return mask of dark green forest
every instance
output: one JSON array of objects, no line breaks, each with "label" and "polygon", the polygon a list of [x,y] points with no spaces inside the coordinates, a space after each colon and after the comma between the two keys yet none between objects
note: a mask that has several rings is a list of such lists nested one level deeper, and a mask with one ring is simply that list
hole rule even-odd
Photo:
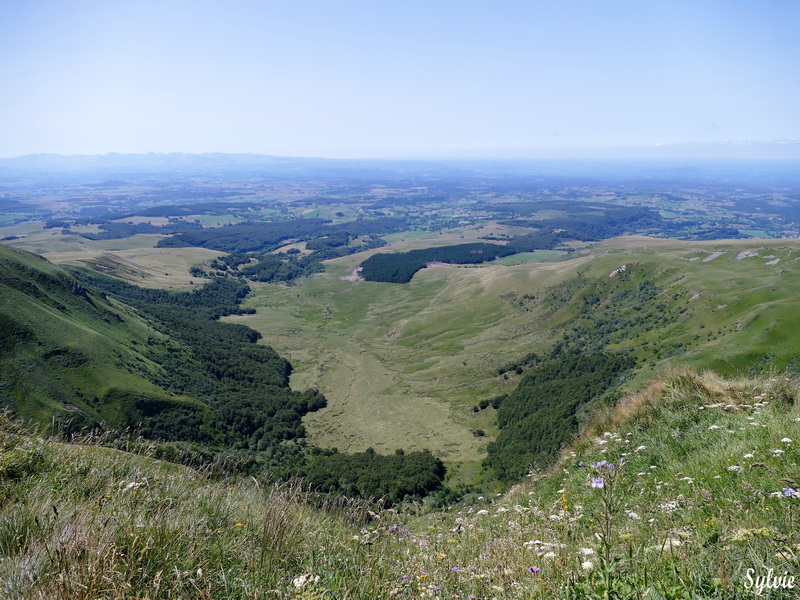
[{"label": "dark green forest", "polygon": [[[173,392],[201,398],[211,407],[213,423],[201,423],[196,414],[170,414],[167,423],[156,406],[147,406],[147,400],[140,400],[136,407],[142,417],[141,426],[143,434],[169,440],[213,441],[227,447],[256,450],[287,440],[302,438],[306,434],[301,422],[302,415],[325,406],[325,398],[316,391],[294,392],[289,387],[290,365],[268,346],[256,343],[261,337],[258,332],[242,325],[219,322],[217,317],[238,312],[240,300],[250,291],[245,283],[232,279],[217,279],[192,292],[172,292],[142,288],[90,272],[79,271],[86,283],[134,307],[157,322],[161,330],[166,332],[179,343],[169,348],[152,342],[148,357],[164,367],[154,383]],[[217,430],[210,440],[203,432]]]},{"label": "dark green forest", "polygon": [[320,492],[340,494],[351,497],[382,498],[389,506],[410,498],[421,498],[442,488],[445,472],[444,464],[428,450],[406,453],[400,449],[391,455],[381,455],[369,448],[363,453],[343,454],[333,450],[311,452],[302,473],[307,482]]},{"label": "dark green forest", "polygon": [[378,219],[360,219],[340,224],[333,224],[328,220],[316,218],[300,218],[274,222],[244,223],[214,228],[207,228],[179,233],[159,242],[159,247],[178,246],[197,246],[226,252],[239,253],[273,250],[290,240],[303,241],[336,236],[340,239],[350,239],[365,235],[381,235],[400,231],[408,227],[406,219],[385,217]]},{"label": "dark green forest", "polygon": [[489,444],[484,466],[500,480],[510,484],[522,478],[532,465],[547,465],[554,461],[560,448],[573,439],[578,430],[578,412],[594,399],[606,392],[625,371],[634,366],[634,360],[628,357],[603,353],[589,354],[554,358],[542,362],[527,372],[516,389],[500,402],[497,414],[497,423],[501,430],[496,440]]}]

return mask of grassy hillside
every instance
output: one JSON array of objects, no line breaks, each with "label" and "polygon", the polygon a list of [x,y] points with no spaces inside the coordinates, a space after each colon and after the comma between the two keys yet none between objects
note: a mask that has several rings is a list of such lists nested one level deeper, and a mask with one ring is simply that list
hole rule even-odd
[{"label": "grassy hillside", "polygon": [[0,317],[4,339],[0,388],[3,404],[17,415],[41,423],[53,419],[76,430],[88,426],[120,431],[131,427],[150,439],[199,443],[211,450],[234,449],[285,451],[278,448],[285,441],[303,437],[302,415],[325,404],[326,400],[315,391],[291,392],[288,383],[291,366],[266,345],[256,343],[260,334],[243,326],[220,323],[215,317],[237,310],[242,297],[249,291],[245,284],[232,280],[216,280],[191,292],[170,292],[136,287],[110,278],[88,273],[80,278],[34,255],[0,246]]},{"label": "grassy hillside", "polygon": [[124,397],[140,395],[160,399],[169,403],[194,403],[189,399],[169,395],[151,381],[161,368],[146,357],[148,344],[165,343],[166,339],[136,312],[123,304],[107,298],[85,287],[62,270],[40,257],[0,245],[0,317],[4,339],[1,351],[0,396],[2,403],[20,416],[38,421],[49,421],[53,414],[60,421],[72,421],[77,426],[103,421],[123,427]]},{"label": "grassy hillside", "polygon": [[[713,375],[678,371],[623,400],[616,409],[595,414],[585,435],[564,452],[557,468],[533,475],[506,495],[470,506],[417,515],[413,511],[368,513],[358,502],[318,503],[298,486],[271,487],[256,479],[217,481],[203,473],[91,444],[69,445],[41,438],[5,418],[0,421],[0,598],[118,598],[423,598],[713,598],[753,598],[752,583],[772,569],[776,574],[797,573],[800,544],[797,532],[800,444],[800,383],[787,377],[725,380]],[[788,590],[763,597],[792,597]]]}]

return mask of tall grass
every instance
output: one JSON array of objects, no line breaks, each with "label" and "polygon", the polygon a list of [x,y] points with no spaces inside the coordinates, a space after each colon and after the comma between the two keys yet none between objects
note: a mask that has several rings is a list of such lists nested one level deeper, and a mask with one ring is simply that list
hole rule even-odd
[{"label": "tall grass", "polygon": [[[0,598],[150,598],[454,598],[749,598],[755,595],[748,583],[769,571],[800,575],[800,536],[797,531],[800,431],[797,381],[781,376],[730,381],[715,376],[684,371],[672,374],[594,418],[594,425],[564,453],[555,469],[532,475],[505,496],[483,499],[477,505],[427,512],[370,511],[366,502],[322,500],[299,485],[271,486],[252,478],[222,480],[190,468],[89,443],[69,444],[39,437],[5,418],[0,419]],[[792,590],[772,590],[761,597],[791,597]]]}]

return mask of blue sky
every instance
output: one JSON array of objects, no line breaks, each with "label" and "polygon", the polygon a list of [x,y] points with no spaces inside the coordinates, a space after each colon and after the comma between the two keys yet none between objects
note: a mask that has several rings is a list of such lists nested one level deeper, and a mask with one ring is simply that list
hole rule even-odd
[{"label": "blue sky", "polygon": [[590,156],[666,148],[678,154],[768,154],[776,150],[800,156],[800,3],[794,0],[646,1],[459,1],[179,0],[8,0],[0,4],[0,132],[0,157],[43,152],[78,154],[165,152],[245,152],[297,156],[358,157],[471,157]]}]

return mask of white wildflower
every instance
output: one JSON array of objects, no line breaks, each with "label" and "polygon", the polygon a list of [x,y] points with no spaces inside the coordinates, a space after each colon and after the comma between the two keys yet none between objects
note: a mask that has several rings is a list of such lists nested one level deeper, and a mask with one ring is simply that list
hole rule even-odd
[{"label": "white wildflower", "polygon": [[594,563],[592,561],[588,560],[583,562],[582,561],[581,567],[585,570],[590,570],[594,567]]},{"label": "white wildflower", "polygon": [[293,579],[293,583],[295,588],[299,589],[310,583],[316,584],[319,580],[319,575],[315,575],[308,573],[299,576]]},{"label": "white wildflower", "polygon": [[595,554],[595,551],[591,548],[580,548],[580,553],[584,556],[590,556]]},{"label": "white wildflower", "polygon": [[743,458],[749,459],[754,458],[754,454],[752,453],[748,453],[744,455]]},{"label": "white wildflower", "polygon": [[781,442],[788,444],[791,444],[792,442],[791,438],[785,437],[781,439]]},{"label": "white wildflower", "polygon": [[707,428],[710,430],[720,429],[720,426],[716,425],[711,425],[711,426]]},{"label": "white wildflower", "polygon": [[730,465],[732,466],[728,466],[728,470],[731,471],[736,471],[736,472],[744,470],[743,469],[743,467],[739,465]]},{"label": "white wildflower", "polygon": [[677,501],[669,501],[659,505],[659,508],[666,512],[672,512],[678,509],[679,505]]}]

